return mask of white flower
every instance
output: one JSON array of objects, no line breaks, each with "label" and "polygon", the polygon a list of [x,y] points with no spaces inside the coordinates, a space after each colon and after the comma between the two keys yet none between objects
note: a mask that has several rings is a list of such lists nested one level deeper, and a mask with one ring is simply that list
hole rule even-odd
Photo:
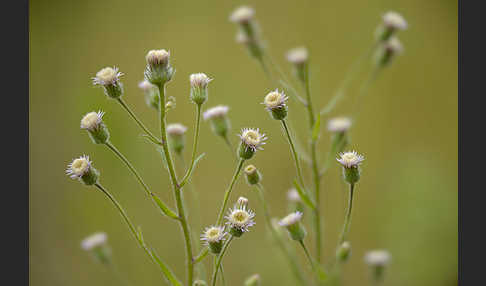
[{"label": "white flower", "polygon": [[97,129],[102,122],[102,117],[103,117],[105,113],[101,111],[97,111],[99,112],[90,112],[85,115],[82,119],[80,125],[81,129],[92,130],[90,131]]},{"label": "white flower", "polygon": [[81,157],[74,160],[69,164],[67,169],[66,172],[72,179],[76,179],[81,177],[87,173],[88,172],[92,162],[90,161],[88,156],[86,155],[81,156]]},{"label": "white flower", "polygon": [[289,50],[287,53],[287,60],[292,63],[295,64],[301,64],[305,63],[308,59],[308,52],[306,48],[304,47],[299,47]]},{"label": "white flower", "polygon": [[170,53],[164,49],[160,49],[162,50],[151,50],[147,53],[146,57],[146,61],[148,65],[155,66],[160,65],[165,66],[169,63]]},{"label": "white flower", "polygon": [[395,54],[399,54],[403,52],[403,46],[397,37],[392,37],[384,44],[384,48],[388,51]]},{"label": "white flower", "polygon": [[209,243],[217,243],[223,240],[227,234],[224,230],[224,227],[216,226],[211,226],[206,228],[200,237],[201,240],[205,242],[206,245],[209,245]]},{"label": "white flower", "polygon": [[103,232],[99,232],[91,235],[86,238],[81,242],[81,246],[84,250],[88,251],[94,248],[102,245],[106,243],[107,239],[107,235]]},{"label": "white flower", "polygon": [[248,128],[244,128],[238,136],[239,136],[246,148],[250,148],[253,151],[259,150],[263,150],[262,145],[267,144],[264,142],[267,138],[264,133],[260,134],[259,129]]},{"label": "white flower", "polygon": [[287,193],[287,199],[291,202],[300,202],[301,200],[300,196],[296,189],[292,188]]},{"label": "white flower", "polygon": [[349,152],[344,152],[339,154],[340,158],[336,160],[346,168],[357,168],[364,160],[364,156],[363,156],[359,154],[355,151],[347,151]]},{"label": "white flower", "polygon": [[249,227],[255,225],[253,218],[255,217],[255,213],[251,210],[247,209],[245,205],[235,205],[234,209],[230,209],[228,214],[225,218],[228,220],[227,224],[232,228],[239,230],[237,231],[245,232],[249,231]]},{"label": "white flower", "polygon": [[401,30],[405,30],[408,26],[407,22],[406,21],[403,17],[403,16],[398,13],[393,11],[389,11],[383,15],[383,22],[385,26],[391,28]]},{"label": "white flower", "polygon": [[335,117],[337,118],[333,118],[328,121],[327,129],[331,132],[344,132],[348,130],[351,127],[352,123],[351,119],[347,117]]},{"label": "white flower", "polygon": [[239,206],[243,206],[247,207],[248,205],[248,199],[244,197],[239,197],[237,201],[237,205]]},{"label": "white flower", "polygon": [[238,8],[231,14],[230,19],[231,22],[242,24],[247,23],[254,17],[255,11],[250,7],[246,6],[242,6]]},{"label": "white flower", "polygon": [[92,78],[94,86],[95,85],[101,85],[103,86],[112,85],[116,84],[119,80],[122,75],[123,77],[123,73],[119,72],[117,67],[112,67],[114,68],[108,67],[106,67],[97,72],[96,76]]},{"label": "white flower", "polygon": [[279,92],[277,88],[276,90],[269,93],[265,96],[263,104],[265,105],[267,110],[270,111],[277,108],[281,108],[286,106],[286,102],[288,98],[283,92]]},{"label": "white flower", "polygon": [[141,81],[138,85],[139,88],[145,92],[147,92],[155,88],[155,86],[146,80],[142,80],[144,81]]},{"label": "white flower", "polygon": [[366,253],[365,258],[365,262],[370,265],[375,266],[383,266],[389,263],[391,256],[389,252],[385,250],[374,250]]},{"label": "white flower", "polygon": [[303,214],[303,213],[299,211],[295,211],[297,212],[291,213],[279,221],[279,225],[285,227],[291,226],[301,221]]},{"label": "white flower", "polygon": [[168,124],[167,129],[167,133],[170,135],[183,135],[187,131],[187,127],[179,123],[174,123],[172,124]]},{"label": "white flower", "polygon": [[190,83],[192,87],[202,88],[206,88],[209,82],[213,80],[214,79],[209,78],[206,74],[202,73],[196,73],[190,75]]},{"label": "white flower", "polygon": [[204,120],[206,120],[218,117],[224,117],[227,113],[230,107],[222,105],[217,105],[219,106],[216,106],[206,110],[203,115]]}]

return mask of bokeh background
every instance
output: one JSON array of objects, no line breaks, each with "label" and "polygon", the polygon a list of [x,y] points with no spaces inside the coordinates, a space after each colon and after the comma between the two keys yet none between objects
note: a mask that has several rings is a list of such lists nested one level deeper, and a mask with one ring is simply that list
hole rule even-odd
[{"label": "bokeh background", "polygon": [[[138,247],[112,205],[98,192],[68,178],[63,172],[70,159],[88,153],[101,173],[101,182],[118,197],[136,224],[142,226],[146,238],[182,280],[184,276],[183,242],[176,223],[162,217],[146,198],[136,180],[108,149],[93,144],[78,124],[83,114],[102,108],[114,143],[133,162],[149,185],[169,204],[174,205],[168,177],[154,148],[140,137],[141,132],[119,105],[104,96],[101,89],[92,86],[91,78],[101,67],[117,65],[124,74],[125,100],[154,133],[158,130],[156,113],[147,107],[137,84],[143,78],[146,51],[156,48],[170,49],[177,73],[168,88],[168,94],[177,97],[177,108],[169,113],[169,122],[181,122],[189,127],[188,134],[193,133],[194,105],[189,102],[189,74],[203,71],[214,78],[206,108],[219,104],[229,104],[234,135],[241,127],[260,127],[269,137],[267,148],[250,161],[263,172],[269,202],[273,216],[283,217],[287,209],[285,196],[295,172],[288,148],[279,126],[260,105],[264,95],[274,88],[257,64],[235,40],[236,27],[227,20],[231,11],[242,3],[253,6],[272,55],[283,69],[290,74],[284,55],[289,48],[306,45],[311,55],[311,86],[315,105],[324,106],[352,63],[371,45],[373,32],[385,11],[393,9],[403,14],[409,22],[409,29],[399,34],[406,50],[374,83],[362,105],[358,123],[352,130],[352,147],[366,156],[362,178],[358,186],[350,238],[353,246],[352,260],[344,268],[344,285],[367,285],[369,272],[362,258],[366,251],[377,248],[389,249],[393,258],[385,281],[386,285],[457,285],[457,279],[457,1],[436,0],[302,1],[114,1],[48,1],[32,0],[30,7],[30,285],[118,285],[115,277],[80,249],[80,240],[95,231],[107,231],[116,266],[133,285],[165,285],[158,270]],[[227,285],[242,285],[243,278],[259,272],[265,285],[294,285],[290,272],[277,249],[270,244],[255,193],[240,178],[232,196],[232,202],[240,195],[248,196],[257,214],[257,224],[251,232],[232,245],[225,260]],[[207,123],[203,123],[199,151],[207,153],[196,169],[194,179],[200,203],[200,214],[192,207],[190,213],[194,225],[213,223],[235,164],[227,147],[211,131]],[[343,220],[346,195],[337,164],[324,176],[325,260],[330,262]],[[306,136],[307,119],[305,109],[294,101],[290,105],[290,118],[299,137]],[[354,97],[370,68],[366,66],[350,90],[350,98]],[[323,129],[319,147],[323,158],[329,147],[329,133]],[[342,102],[330,116],[348,114],[352,100]],[[299,256],[305,269],[304,256]],[[187,145],[193,143],[189,134]],[[309,215],[305,221],[310,229]]]}]

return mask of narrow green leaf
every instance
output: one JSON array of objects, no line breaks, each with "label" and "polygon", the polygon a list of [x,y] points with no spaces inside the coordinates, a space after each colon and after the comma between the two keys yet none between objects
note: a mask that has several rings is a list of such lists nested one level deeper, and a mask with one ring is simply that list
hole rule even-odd
[{"label": "narrow green leaf", "polygon": [[307,205],[312,209],[315,209],[315,205],[314,204],[308,196],[302,189],[300,185],[298,184],[296,179],[294,179],[293,183],[303,202]]},{"label": "narrow green leaf", "polygon": [[319,113],[317,116],[317,119],[314,125],[312,133],[312,140],[315,141],[318,139],[319,134],[320,130],[320,127],[321,117]]},{"label": "narrow green leaf", "polygon": [[180,185],[181,187],[185,185],[188,181],[189,182],[191,177],[194,172],[196,166],[200,159],[202,159],[205,155],[205,153],[203,153],[197,157],[194,161],[192,170],[186,175],[184,179],[181,183]]},{"label": "narrow green leaf", "polygon": [[149,251],[151,255],[160,267],[165,276],[171,284],[171,285],[178,286],[182,286],[181,282],[178,280],[174,274],[168,267],[158,256],[153,248],[152,247],[150,251]]},{"label": "narrow green leaf", "polygon": [[167,207],[156,194],[152,193],[151,194],[151,195],[159,208],[162,212],[162,213],[171,218],[175,219],[179,219],[179,218],[176,213]]}]

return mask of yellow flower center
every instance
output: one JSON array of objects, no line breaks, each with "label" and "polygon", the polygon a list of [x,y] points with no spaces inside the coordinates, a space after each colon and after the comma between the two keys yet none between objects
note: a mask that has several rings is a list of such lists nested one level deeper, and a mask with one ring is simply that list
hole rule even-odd
[{"label": "yellow flower center", "polygon": [[82,174],[87,170],[88,166],[88,162],[86,159],[80,158],[79,159],[75,159],[72,164],[72,169],[75,174]]},{"label": "yellow flower center", "polygon": [[345,154],[344,154],[342,158],[347,162],[351,162],[355,160],[356,160],[356,155],[352,153],[347,153]]},{"label": "yellow flower center", "polygon": [[208,230],[206,234],[208,238],[214,238],[218,237],[220,233],[219,229],[215,228],[212,228]]},{"label": "yellow flower center", "polygon": [[264,100],[265,105],[270,108],[274,108],[281,104],[281,100],[282,96],[281,94],[275,91],[268,93]]},{"label": "yellow flower center", "polygon": [[255,131],[251,130],[249,130],[244,134],[244,138],[245,140],[248,144],[256,146],[257,145],[260,143],[260,138],[259,134]]},{"label": "yellow flower center", "polygon": [[248,220],[249,216],[247,212],[242,210],[236,210],[232,215],[233,220],[238,223],[244,223]]},{"label": "yellow flower center", "polygon": [[99,71],[96,75],[96,77],[100,80],[104,82],[112,82],[116,79],[117,73],[114,69],[110,67],[106,67]]},{"label": "yellow flower center", "polygon": [[256,170],[256,167],[252,165],[248,165],[245,169],[245,173],[251,174],[252,173]]},{"label": "yellow flower center", "polygon": [[84,128],[89,129],[94,128],[98,125],[99,119],[98,114],[95,112],[91,112],[87,114],[82,118],[81,123],[82,128]]}]

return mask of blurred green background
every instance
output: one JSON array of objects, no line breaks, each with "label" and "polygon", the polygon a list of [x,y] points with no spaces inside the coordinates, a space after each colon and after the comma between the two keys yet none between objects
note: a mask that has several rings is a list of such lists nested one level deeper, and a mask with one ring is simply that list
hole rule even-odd
[{"label": "blurred green background", "polygon": [[[274,88],[257,64],[235,40],[236,27],[227,20],[232,10],[243,3],[255,7],[257,18],[274,58],[288,72],[290,67],[283,56],[289,48],[306,45],[311,55],[311,86],[315,104],[320,107],[326,103],[352,63],[371,45],[373,32],[385,11],[397,10],[409,21],[409,29],[398,34],[406,50],[374,83],[364,101],[358,124],[352,130],[352,147],[366,156],[362,178],[358,186],[350,238],[353,248],[352,258],[344,270],[344,285],[368,285],[369,272],[362,258],[366,251],[377,248],[389,249],[393,258],[385,281],[385,285],[457,285],[457,1],[434,0],[304,1],[46,1],[33,0],[30,8],[30,285],[117,285],[116,279],[80,249],[80,240],[95,231],[107,231],[117,267],[133,285],[165,285],[158,270],[138,247],[116,210],[100,193],[68,178],[63,172],[70,159],[88,153],[101,173],[101,182],[118,197],[135,223],[143,228],[146,239],[171,266],[180,278],[184,278],[183,242],[176,223],[162,217],[146,198],[136,180],[108,149],[92,144],[86,133],[78,128],[80,119],[86,112],[102,109],[114,143],[136,166],[148,184],[169,204],[173,205],[169,181],[157,151],[140,137],[141,132],[119,105],[104,96],[101,89],[92,86],[91,78],[101,67],[117,65],[124,74],[125,100],[155,133],[158,129],[156,113],[147,107],[137,84],[143,78],[146,51],[158,48],[170,49],[176,73],[167,93],[177,98],[177,108],[169,113],[169,122],[181,122],[189,127],[187,146],[192,144],[194,105],[189,102],[189,74],[203,71],[214,78],[206,108],[219,104],[229,104],[234,135],[241,127],[258,127],[269,136],[267,147],[251,160],[263,173],[269,203],[274,217],[286,215],[286,193],[295,174],[288,147],[277,122],[271,119],[260,103],[267,92]],[[260,206],[254,192],[240,178],[232,196],[232,202],[240,195],[247,196],[257,215],[257,224],[252,231],[232,245],[225,260],[225,275],[229,285],[242,285],[243,278],[259,272],[265,285],[295,285],[280,252],[269,243]],[[204,121],[199,150],[207,154],[197,167],[194,178],[201,205],[200,216],[190,209],[192,221],[206,225],[213,223],[235,164],[222,140],[214,135]],[[346,194],[337,165],[324,177],[325,261],[331,261],[343,219]],[[307,119],[305,109],[292,101],[289,116],[300,137],[306,136]],[[323,129],[319,146],[323,158],[329,147],[329,133]],[[352,101],[343,101],[331,116],[347,114]],[[362,72],[350,91],[353,97],[368,73]],[[310,230],[310,214],[305,221]],[[302,255],[302,266],[309,270]]]}]

